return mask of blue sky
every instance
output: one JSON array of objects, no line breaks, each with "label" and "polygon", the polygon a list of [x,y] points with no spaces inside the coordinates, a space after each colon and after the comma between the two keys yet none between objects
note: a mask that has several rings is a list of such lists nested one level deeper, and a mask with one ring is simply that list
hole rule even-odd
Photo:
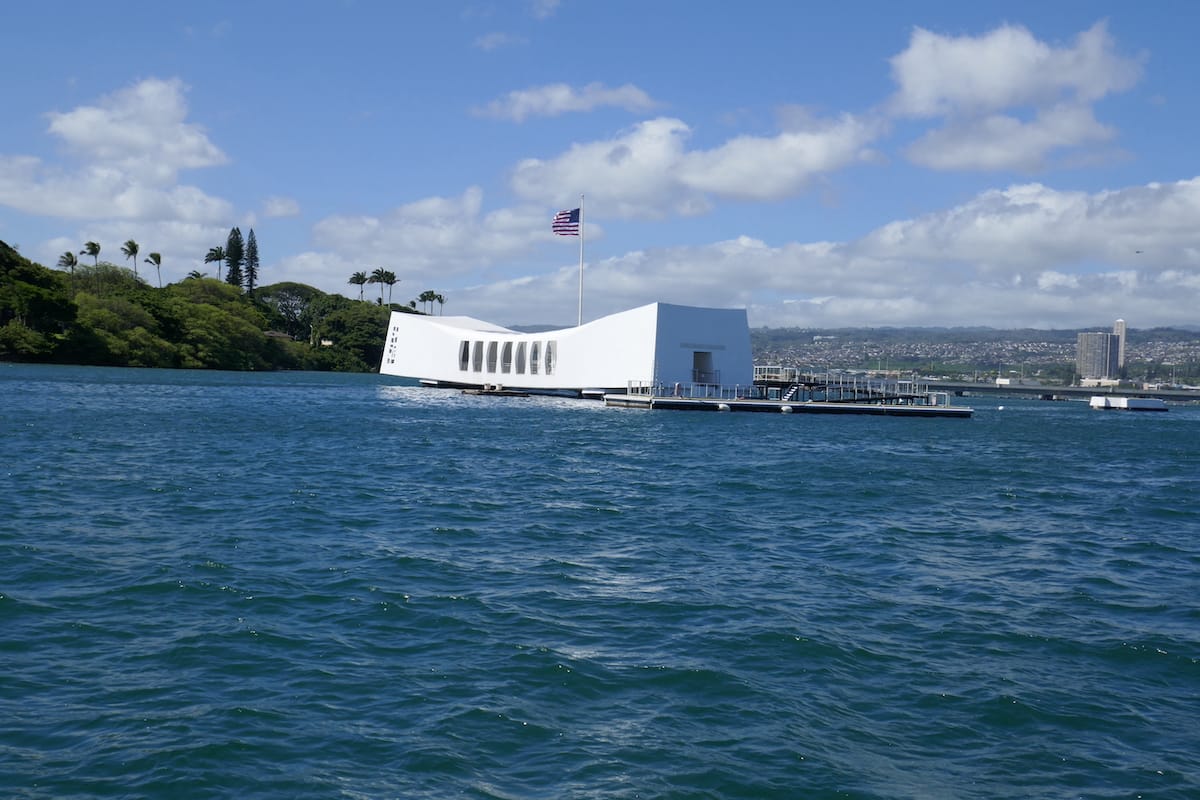
[{"label": "blue sky", "polygon": [[1134,328],[1200,324],[1200,94],[1194,32],[1200,28],[1200,6],[1183,2],[864,2],[843,4],[647,2],[329,2],[89,3],[49,1],[0,9],[6,40],[0,155],[0,238],[49,267],[90,239],[102,244],[101,258],[128,265],[119,248],[129,238],[162,255],[164,283],[216,269],[202,258],[236,226],[257,233],[264,284],[291,279],[356,298],[351,273],[383,267],[400,277],[391,299],[405,301],[430,288],[447,297],[443,311],[506,324],[574,324],[577,311],[579,242],[550,233],[552,214],[585,201],[585,320],[652,301],[747,308],[752,326],[974,325],[1057,328],[1104,325],[1121,316]]}]

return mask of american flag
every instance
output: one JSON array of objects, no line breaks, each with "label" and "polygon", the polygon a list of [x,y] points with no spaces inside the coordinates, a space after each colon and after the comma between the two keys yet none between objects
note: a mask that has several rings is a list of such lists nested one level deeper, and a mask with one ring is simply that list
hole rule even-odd
[{"label": "american flag", "polygon": [[557,213],[554,218],[552,224],[552,229],[555,234],[567,236],[579,235],[580,208],[568,210],[564,210]]}]

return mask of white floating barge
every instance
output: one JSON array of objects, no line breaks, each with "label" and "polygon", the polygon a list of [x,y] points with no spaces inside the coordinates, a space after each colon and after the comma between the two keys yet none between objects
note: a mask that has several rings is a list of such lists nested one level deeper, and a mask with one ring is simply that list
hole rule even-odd
[{"label": "white floating barge", "polygon": [[1151,411],[1165,412],[1169,410],[1167,405],[1162,399],[1154,398],[1126,397],[1115,397],[1099,395],[1091,397],[1089,404],[1092,409],[1108,410]]}]

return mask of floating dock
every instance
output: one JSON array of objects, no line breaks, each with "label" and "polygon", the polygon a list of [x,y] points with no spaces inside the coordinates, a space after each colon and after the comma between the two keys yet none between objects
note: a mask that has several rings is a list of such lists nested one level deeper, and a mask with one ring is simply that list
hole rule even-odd
[{"label": "floating dock", "polygon": [[726,386],[702,383],[664,385],[660,383],[629,383],[624,392],[614,391],[605,393],[602,398],[607,406],[649,409],[767,413],[846,414],[881,416],[969,418],[974,409],[950,405],[950,392],[933,391],[911,380],[867,380],[856,376],[828,375],[817,376],[776,367],[756,368],[755,383],[749,386]]},{"label": "floating dock", "polygon": [[1162,399],[1152,398],[1092,396],[1089,403],[1091,409],[1165,412],[1169,410],[1167,405]]},{"label": "floating dock", "polygon": [[603,399],[607,406],[649,409],[704,411],[777,413],[851,414],[908,417],[941,417],[970,418],[974,412],[972,408],[941,404],[845,402],[793,401],[742,398],[657,396],[650,394],[605,394]]}]

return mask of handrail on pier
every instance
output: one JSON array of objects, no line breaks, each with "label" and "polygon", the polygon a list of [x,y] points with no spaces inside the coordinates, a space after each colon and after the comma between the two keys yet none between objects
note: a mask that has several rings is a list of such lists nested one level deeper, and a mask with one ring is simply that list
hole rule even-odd
[{"label": "handrail on pier", "polygon": [[713,382],[703,381],[668,383],[657,381],[628,381],[626,394],[656,398],[753,400],[768,400],[787,403],[808,402],[950,406],[949,392],[931,390],[914,379],[894,377],[875,378],[859,373],[804,373],[797,368],[755,367],[755,384],[726,386]]}]

